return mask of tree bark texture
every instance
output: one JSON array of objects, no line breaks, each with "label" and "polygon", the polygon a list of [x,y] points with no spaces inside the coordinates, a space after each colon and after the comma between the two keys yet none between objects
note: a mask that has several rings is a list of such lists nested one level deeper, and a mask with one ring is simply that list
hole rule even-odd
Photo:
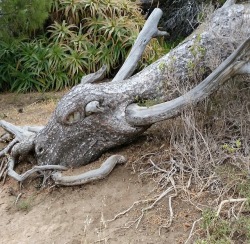
[{"label": "tree bark texture", "polygon": [[[34,142],[35,146],[35,150],[39,165],[52,164],[74,167],[86,164],[94,160],[98,157],[105,151],[111,148],[131,141],[146,130],[153,122],[137,125],[130,123],[126,118],[126,109],[128,105],[142,100],[153,99],[168,101],[173,99],[182,94],[182,89],[187,81],[195,84],[200,81],[207,75],[213,71],[219,63],[224,60],[249,36],[250,12],[249,4],[230,4],[230,5],[217,10],[208,22],[199,28],[196,33],[182,43],[166,55],[139,73],[127,79],[115,80],[115,82],[96,84],[81,84],[76,86],[67,94],[61,100],[46,127],[37,134]],[[86,114],[86,106],[96,100],[102,109],[99,113]]]}]

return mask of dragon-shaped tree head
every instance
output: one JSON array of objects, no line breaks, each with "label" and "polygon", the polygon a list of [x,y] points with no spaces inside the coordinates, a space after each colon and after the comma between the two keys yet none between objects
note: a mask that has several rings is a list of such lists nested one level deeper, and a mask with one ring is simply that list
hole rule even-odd
[{"label": "dragon-shaped tree head", "polygon": [[134,126],[128,123],[126,117],[126,110],[127,106],[141,98],[145,99],[156,95],[155,91],[156,87],[154,80],[150,82],[144,82],[139,76],[126,81],[94,84],[81,84],[76,86],[60,100],[50,120],[43,130],[38,133],[35,139],[35,151],[39,165],[48,164],[57,164],[74,167],[86,164],[94,160],[104,152],[113,147],[129,142],[148,128],[148,125],[142,126]]}]

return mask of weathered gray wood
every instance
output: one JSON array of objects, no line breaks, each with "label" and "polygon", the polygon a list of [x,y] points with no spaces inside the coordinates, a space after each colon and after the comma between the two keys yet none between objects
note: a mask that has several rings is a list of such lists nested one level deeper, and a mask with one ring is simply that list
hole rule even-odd
[{"label": "weathered gray wood", "polygon": [[224,4],[222,8],[227,8],[236,3],[236,0],[227,0]]},{"label": "weathered gray wood", "polygon": [[82,77],[81,81],[81,85],[82,84],[92,83],[100,81],[104,78],[107,68],[107,67],[105,64],[104,66],[100,68],[97,72],[93,73],[87,75]]},{"label": "weathered gray wood", "polygon": [[36,172],[40,171],[51,170],[67,170],[67,168],[63,166],[57,165],[49,165],[35,166],[31,169],[20,175],[14,171],[15,161],[14,157],[10,156],[8,162],[8,175],[16,180],[20,182],[22,182]]},{"label": "weathered gray wood", "polygon": [[117,164],[125,163],[126,160],[124,156],[118,155],[114,155],[110,157],[100,166],[100,168],[89,171],[79,175],[67,176],[62,176],[61,173],[57,172],[52,175],[52,177],[55,182],[55,184],[60,185],[68,186],[79,185],[85,184],[90,182],[102,179],[109,175],[113,169]]},{"label": "weathered gray wood", "polygon": [[158,30],[157,26],[160,19],[163,13],[160,9],[156,8],[152,13],[145,24],[142,30],[138,36],[125,62],[116,75],[113,79],[113,82],[120,81],[128,78],[132,75],[136,68],[137,64],[141,57],[146,47],[146,46],[151,39],[158,36],[164,36],[168,35],[168,33],[163,31]]},{"label": "weathered gray wood", "polygon": [[136,104],[132,104],[128,106],[126,112],[127,120],[131,125],[136,126],[143,126],[148,125],[177,116],[187,105],[195,104],[209,96],[229,79],[239,74],[250,74],[250,65],[249,61],[250,57],[250,38],[248,38],[243,44],[222,63],[219,66],[216,70],[212,73],[203,81],[195,87],[183,95],[177,98],[167,102],[158,104],[150,107],[143,107]]},{"label": "weathered gray wood", "polygon": [[[227,8],[218,9],[213,15],[209,23],[192,36],[159,60],[134,76],[126,80],[119,80],[107,83],[95,84],[81,84],[75,87],[61,99],[52,117],[46,127],[38,133],[35,139],[35,150],[38,161],[38,164],[56,164],[73,167],[86,164],[94,160],[105,151],[116,146],[129,142],[141,134],[149,127],[149,123],[145,126],[135,126],[129,122],[126,116],[126,110],[127,106],[141,100],[160,98],[166,101],[174,99],[182,94],[177,90],[186,82],[187,76],[190,80],[198,78],[193,76],[198,72],[190,72],[190,64],[197,62],[203,67],[212,70],[214,69],[209,62],[211,58],[219,56],[222,60],[227,58],[232,52],[250,33],[249,28],[245,28],[250,24],[249,11],[249,5],[235,4]],[[93,101],[98,101],[100,105],[103,109],[102,113],[98,113],[90,114],[86,113],[86,105]],[[80,116],[78,121],[69,125],[67,122],[69,117],[76,113]]]}]

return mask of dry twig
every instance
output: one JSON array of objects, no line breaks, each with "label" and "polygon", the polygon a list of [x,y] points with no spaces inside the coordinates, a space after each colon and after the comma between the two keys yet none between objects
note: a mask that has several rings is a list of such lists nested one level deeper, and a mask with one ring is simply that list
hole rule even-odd
[{"label": "dry twig", "polygon": [[220,213],[224,204],[229,203],[241,202],[245,202],[249,199],[245,198],[240,198],[236,199],[233,199],[223,200],[220,204],[216,213],[216,216],[219,216]]},{"label": "dry twig", "polygon": [[184,244],[188,244],[193,234],[193,233],[196,223],[203,219],[204,218],[201,218],[193,222],[193,224],[191,230],[187,239]]}]

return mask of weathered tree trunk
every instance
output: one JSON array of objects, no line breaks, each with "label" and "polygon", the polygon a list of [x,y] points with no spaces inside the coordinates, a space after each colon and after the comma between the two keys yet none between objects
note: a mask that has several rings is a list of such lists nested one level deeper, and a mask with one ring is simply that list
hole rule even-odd
[{"label": "weathered tree trunk", "polygon": [[[13,161],[17,161],[19,157],[34,152],[39,165],[56,165],[74,167],[86,164],[94,160],[107,150],[114,147],[131,141],[144,132],[151,124],[175,116],[188,104],[197,102],[205,98],[232,76],[243,73],[249,73],[249,63],[250,39],[247,38],[250,32],[249,26],[250,22],[250,4],[235,4],[231,1],[227,1],[225,5],[214,13],[210,20],[193,35],[169,53],[139,73],[129,78],[135,67],[134,59],[138,59],[149,39],[163,33],[158,31],[155,20],[159,20],[162,13],[158,8],[151,15],[140,36],[133,49],[137,54],[132,53],[112,82],[95,84],[94,82],[102,77],[104,68],[96,74],[83,78],[82,83],[72,88],[72,90],[62,98],[47,125],[42,130],[32,127],[22,128],[1,122],[2,127],[16,136],[17,145],[8,147],[8,153],[12,148],[9,171],[13,173],[14,166]],[[164,103],[147,108],[141,108],[136,105],[137,101],[151,100],[164,101]],[[181,88],[188,81],[194,84],[200,81],[199,85],[183,95]],[[108,165],[114,166],[116,162],[125,161],[120,157],[114,157]],[[72,179],[73,183],[85,182],[84,176],[78,176],[82,179]],[[63,184],[59,176],[55,175],[55,180]],[[246,38],[247,40],[238,49],[234,51]],[[216,60],[224,61],[221,65],[216,64]],[[212,72],[202,83],[203,77]],[[67,177],[67,186],[70,180]]]}]

